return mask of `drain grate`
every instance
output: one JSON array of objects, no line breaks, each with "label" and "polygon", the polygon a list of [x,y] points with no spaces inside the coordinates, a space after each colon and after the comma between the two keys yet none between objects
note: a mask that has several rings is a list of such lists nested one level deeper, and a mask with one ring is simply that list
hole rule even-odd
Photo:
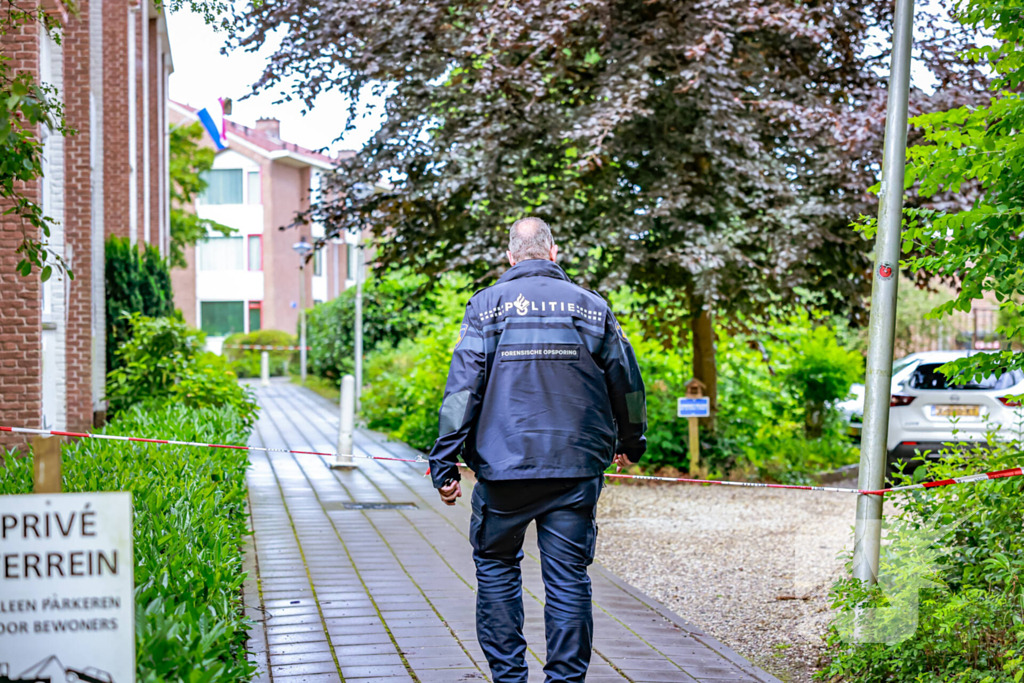
[{"label": "drain grate", "polygon": [[415,503],[396,503],[374,502],[344,502],[342,503],[325,504],[325,508],[329,509],[360,510],[405,510],[418,509]]}]

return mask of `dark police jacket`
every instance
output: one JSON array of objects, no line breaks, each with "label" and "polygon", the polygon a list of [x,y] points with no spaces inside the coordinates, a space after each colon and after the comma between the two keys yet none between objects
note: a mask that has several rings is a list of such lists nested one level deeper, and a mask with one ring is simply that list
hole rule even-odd
[{"label": "dark police jacket", "polygon": [[511,267],[494,286],[478,291],[469,301],[451,363],[439,421],[439,436],[429,456],[433,483],[439,489],[448,478],[460,479],[457,464],[459,454],[480,478],[487,480],[599,476],[610,464],[615,453],[624,453],[635,463],[645,452],[646,409],[644,387],[633,350],[602,297],[571,282],[562,269],[550,260],[528,260]]}]

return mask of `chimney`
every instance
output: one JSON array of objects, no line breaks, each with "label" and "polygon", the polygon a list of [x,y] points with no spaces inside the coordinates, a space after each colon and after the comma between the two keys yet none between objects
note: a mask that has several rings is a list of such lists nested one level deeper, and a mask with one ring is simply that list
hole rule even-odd
[{"label": "chimney", "polygon": [[280,139],[280,121],[275,118],[261,118],[256,121],[256,130],[266,134],[273,139],[278,140]]}]

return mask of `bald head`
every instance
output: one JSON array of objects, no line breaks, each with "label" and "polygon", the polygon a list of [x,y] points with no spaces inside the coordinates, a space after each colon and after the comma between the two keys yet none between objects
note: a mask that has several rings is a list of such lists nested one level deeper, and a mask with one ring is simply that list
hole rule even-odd
[{"label": "bald head", "polygon": [[546,260],[555,261],[558,249],[554,242],[549,226],[541,218],[527,217],[517,221],[510,227],[510,234],[508,255],[510,263],[514,265],[525,260]]}]

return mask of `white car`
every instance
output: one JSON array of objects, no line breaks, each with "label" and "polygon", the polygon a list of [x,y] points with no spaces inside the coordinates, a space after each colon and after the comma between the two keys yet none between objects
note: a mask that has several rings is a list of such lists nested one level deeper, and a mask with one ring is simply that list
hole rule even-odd
[{"label": "white car", "polygon": [[[851,388],[851,397],[835,406],[842,413],[849,426],[848,433],[853,440],[859,444],[863,420],[865,389],[864,384],[853,384]],[[898,393],[900,385],[910,376],[920,363],[924,362],[935,352],[914,353],[893,362],[890,393]]]},{"label": "white car", "polygon": [[[1000,439],[1021,438],[1024,434],[1024,409],[1012,397],[1024,394],[1024,372],[1017,370],[1005,373],[998,378],[990,376],[980,382],[949,386],[938,368],[947,363],[971,355],[970,351],[937,351],[912,354],[895,362],[893,368],[887,448],[889,463],[914,459],[916,452],[936,454],[948,443],[985,443],[988,432],[996,430]],[[851,433],[859,436],[863,412],[863,386],[857,397],[837,406],[850,417]]]}]

